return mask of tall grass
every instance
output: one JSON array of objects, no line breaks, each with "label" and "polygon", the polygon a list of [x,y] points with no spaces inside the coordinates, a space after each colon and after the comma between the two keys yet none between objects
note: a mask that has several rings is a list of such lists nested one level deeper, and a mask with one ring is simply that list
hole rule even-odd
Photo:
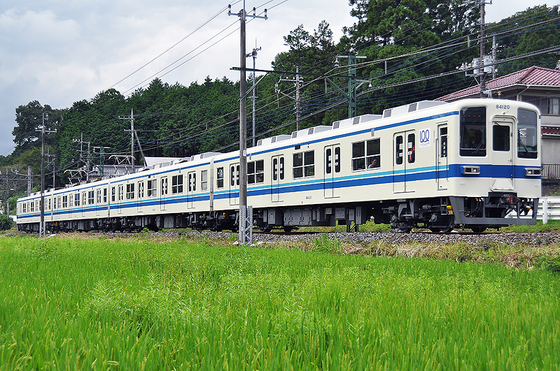
[{"label": "tall grass", "polygon": [[305,252],[283,249],[256,249],[244,247],[219,247],[204,243],[185,243],[181,240],[161,242],[145,240],[1,238],[0,247],[0,370],[59,369],[132,369],[136,370],[195,369],[272,370],[299,369],[424,369],[428,370],[469,369],[523,370],[528,369],[558,369],[560,362],[560,283],[558,275],[544,270],[511,270],[501,266],[414,259],[337,255],[338,246],[322,237],[315,242],[318,251]]}]

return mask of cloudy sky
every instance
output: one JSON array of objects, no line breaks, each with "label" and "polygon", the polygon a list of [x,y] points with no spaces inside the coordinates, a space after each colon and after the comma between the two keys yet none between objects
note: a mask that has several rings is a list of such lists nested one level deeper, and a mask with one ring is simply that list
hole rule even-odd
[{"label": "cloudy sky", "polygon": [[[237,82],[239,74],[229,68],[239,66],[239,46],[238,17],[227,15],[227,4],[232,4],[232,12],[237,13],[244,4],[239,0],[133,0],[2,0],[0,7],[0,134],[0,155],[9,155],[14,147],[12,132],[15,122],[15,108],[35,100],[55,108],[68,108],[76,101],[93,98],[98,92],[114,87],[126,96],[136,88],[145,86],[156,76],[169,83],[187,85],[194,81],[202,82],[208,75],[212,79],[225,77]],[[247,53],[257,45],[262,48],[257,57],[257,68],[268,69],[276,54],[287,49],[283,44],[283,37],[303,23],[305,30],[313,31],[323,19],[328,22],[337,41],[342,34],[341,28],[354,23],[347,0],[245,0],[247,10],[257,6],[257,14],[268,8],[268,20],[257,19],[247,23]],[[494,0],[492,5],[487,5],[487,22],[494,22],[538,4],[544,4],[543,0]],[[163,69],[172,64],[173,71]]]}]

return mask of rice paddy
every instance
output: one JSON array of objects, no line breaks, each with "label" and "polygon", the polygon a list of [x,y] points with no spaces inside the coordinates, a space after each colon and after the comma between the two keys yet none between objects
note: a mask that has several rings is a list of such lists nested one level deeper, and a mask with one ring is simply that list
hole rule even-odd
[{"label": "rice paddy", "polygon": [[0,240],[0,370],[62,369],[127,370],[211,370],[220,369],[243,370],[418,370],[556,370],[560,368],[560,274],[544,269],[511,269],[502,265],[410,258],[334,254],[328,246],[306,251],[282,248],[255,248],[178,240],[160,241],[140,238],[124,239],[92,239],[7,237]]}]

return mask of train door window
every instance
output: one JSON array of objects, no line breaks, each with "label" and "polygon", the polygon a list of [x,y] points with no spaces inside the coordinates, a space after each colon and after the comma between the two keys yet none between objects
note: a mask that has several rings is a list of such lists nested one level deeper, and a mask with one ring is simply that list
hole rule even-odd
[{"label": "train door window", "polygon": [[284,157],[274,157],[272,163],[272,175],[273,181],[283,180],[284,178]]},{"label": "train door window", "polygon": [[518,134],[517,143],[517,156],[521,158],[537,158],[538,153],[537,150],[537,140],[538,136],[537,125],[537,113],[534,111],[523,109],[518,109],[518,125],[517,136]]},{"label": "train door window", "polygon": [[68,197],[68,205],[69,207],[73,207],[74,205],[74,199],[73,195],[70,194]]},{"label": "train door window", "polygon": [[325,152],[326,160],[326,168],[325,170],[326,174],[331,174],[332,172],[332,164],[331,160],[332,152],[332,148],[328,147]]},{"label": "train door window", "polygon": [[510,127],[497,124],[494,124],[493,129],[493,151],[510,151]]},{"label": "train door window", "polygon": [[223,188],[224,186],[224,169],[223,167],[219,167],[217,168],[216,177],[216,182],[217,188]]},{"label": "train door window", "polygon": [[447,127],[440,127],[440,157],[445,158],[447,157]]},{"label": "train door window", "polygon": [[62,196],[62,208],[67,208],[68,206],[68,196],[64,195],[66,196]]},{"label": "train door window", "polygon": [[188,174],[188,192],[195,192],[196,190],[196,173],[194,172],[192,172]]},{"label": "train door window", "polygon": [[183,193],[183,175],[181,174],[177,175],[172,176],[172,193],[175,194],[179,193]]},{"label": "train door window", "polygon": [[161,177],[161,196],[164,196],[168,194],[168,179],[167,177],[163,177],[162,179]]},{"label": "train door window", "polygon": [[333,147],[327,147],[325,151],[326,160],[325,161],[326,168],[325,170],[326,174],[331,174],[333,170],[333,164],[334,166],[334,172],[339,174],[340,170],[340,147],[336,146],[335,148],[334,146],[334,159],[332,156],[333,151]]},{"label": "train door window", "polygon": [[96,192],[97,203],[100,204],[102,201],[102,191],[101,189],[97,189]]},{"label": "train door window", "polygon": [[470,107],[461,109],[460,126],[460,156],[486,156],[486,107]]},{"label": "train door window", "polygon": [[414,163],[415,161],[415,135],[414,133],[410,133],[407,137],[407,151],[408,163]]},{"label": "train door window", "polygon": [[403,155],[404,151],[403,146],[403,136],[398,134],[395,138],[395,152],[396,150],[395,157],[395,162],[398,166],[399,165],[403,164]]},{"label": "train door window", "polygon": [[135,185],[134,183],[130,183],[126,185],[126,198],[127,200],[132,199],[134,199],[135,193]]},{"label": "train door window", "polygon": [[87,204],[87,193],[88,192],[84,191],[83,190],[81,199],[82,205],[82,206],[86,206]]},{"label": "train door window", "polygon": [[334,151],[335,153],[334,161],[335,173],[339,173],[341,168],[340,165],[340,147],[336,146]]},{"label": "train door window", "polygon": [[239,184],[239,165],[231,165],[230,168],[230,184],[232,187],[236,185],[238,186]]},{"label": "train door window", "polygon": [[27,212],[26,204],[24,203],[23,202],[22,208],[22,212],[25,213]]},{"label": "train door window", "polygon": [[74,205],[76,206],[80,206],[80,194],[78,193],[77,192],[74,196]]},{"label": "train door window", "polygon": [[201,173],[201,191],[206,191],[208,188],[208,171],[206,170],[202,170]]},{"label": "train door window", "polygon": [[93,190],[89,191],[88,192],[88,204],[90,205],[94,204],[95,198],[95,191]]},{"label": "train door window", "polygon": [[51,209],[51,198],[48,199],[47,210],[49,210]]},{"label": "train door window", "polygon": [[108,190],[107,188],[103,188],[103,203],[107,203],[108,194]]},{"label": "train door window", "polygon": [[124,199],[124,184],[123,186],[122,184],[118,186],[118,201],[123,201]]},{"label": "train door window", "polygon": [[144,181],[140,181],[138,184],[138,197],[139,199],[144,198],[145,189],[145,185]]},{"label": "train door window", "polygon": [[156,197],[157,195],[157,179],[147,180],[147,196],[150,197]]},{"label": "train door window", "polygon": [[265,182],[264,181],[264,160],[260,160],[256,161],[252,161],[247,163],[248,184],[252,184]]}]

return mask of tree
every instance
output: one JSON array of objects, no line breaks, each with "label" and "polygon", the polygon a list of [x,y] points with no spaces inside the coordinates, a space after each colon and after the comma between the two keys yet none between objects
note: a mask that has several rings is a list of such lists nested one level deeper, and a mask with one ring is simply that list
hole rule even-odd
[{"label": "tree", "polygon": [[[51,130],[57,128],[62,118],[59,110],[54,110],[48,105],[43,106],[37,101],[33,101],[24,106],[19,106],[16,110],[16,120],[17,126],[15,126],[12,132],[16,146],[13,155],[17,157],[20,154],[32,148],[40,148],[42,144],[40,140],[41,134],[37,129],[40,128],[43,122],[43,113],[45,117],[44,123],[47,130]],[[51,134],[46,134],[47,143],[52,136]]]}]

